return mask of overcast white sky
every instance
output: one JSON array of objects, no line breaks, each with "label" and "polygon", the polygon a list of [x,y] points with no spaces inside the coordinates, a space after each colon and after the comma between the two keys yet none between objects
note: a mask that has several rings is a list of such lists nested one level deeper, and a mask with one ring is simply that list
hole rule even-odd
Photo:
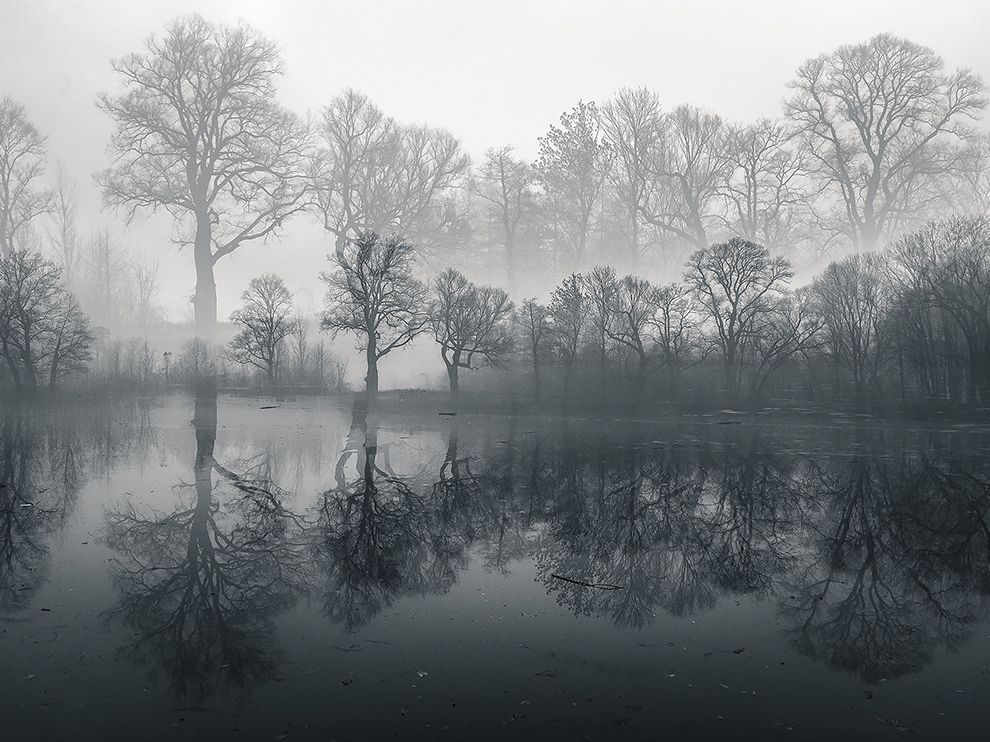
[{"label": "overcast white sky", "polygon": [[[510,143],[528,157],[535,152],[537,136],[578,99],[602,101],[621,86],[647,85],[657,91],[668,108],[685,101],[711,108],[731,120],[743,122],[779,112],[788,81],[802,60],[887,30],[935,48],[951,67],[968,66],[990,81],[990,3],[973,0],[910,2],[903,0],[677,1],[587,0],[466,0],[260,1],[120,0],[61,2],[54,0],[0,0],[0,92],[24,103],[31,118],[48,137],[50,156],[63,162],[84,191],[87,228],[113,217],[101,214],[90,176],[106,165],[105,149],[111,125],[93,104],[98,93],[117,89],[108,61],[139,48],[149,32],[161,32],[175,16],[196,10],[215,22],[246,21],[283,45],[286,74],[281,86],[281,102],[300,113],[315,112],[344,86],[357,87],[397,119],[447,126],[476,158],[489,146]],[[248,279],[270,269],[283,272],[292,288],[309,288],[317,301],[321,292],[315,274],[324,264],[327,246],[319,230],[299,225],[278,245],[245,247],[217,267],[222,315],[230,312]],[[134,223],[122,238],[139,256],[159,255],[168,274],[162,291],[175,318],[184,312],[194,283],[190,255],[179,254],[168,241],[168,222]]]}]

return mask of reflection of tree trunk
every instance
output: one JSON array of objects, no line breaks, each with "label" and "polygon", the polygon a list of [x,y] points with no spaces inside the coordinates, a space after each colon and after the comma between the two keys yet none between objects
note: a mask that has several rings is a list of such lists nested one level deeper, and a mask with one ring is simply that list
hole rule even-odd
[{"label": "reflection of tree trunk", "polygon": [[217,425],[217,396],[215,387],[205,384],[197,388],[194,405],[194,416],[192,421],[195,431],[197,447],[194,468],[196,487],[199,502],[208,501],[212,491],[212,479],[213,459]]}]

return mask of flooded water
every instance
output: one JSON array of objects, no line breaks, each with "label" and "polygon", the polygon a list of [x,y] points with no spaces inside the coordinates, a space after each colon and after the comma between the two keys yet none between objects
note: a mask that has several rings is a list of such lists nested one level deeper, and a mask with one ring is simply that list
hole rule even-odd
[{"label": "flooded water", "polygon": [[0,434],[0,708],[7,739],[658,739],[968,739],[985,724],[990,693],[990,431],[966,425],[895,425],[861,417],[790,417],[720,413],[653,423],[497,417],[370,415],[347,401],[302,399],[271,405],[256,400],[177,396],[158,400],[5,413]]}]

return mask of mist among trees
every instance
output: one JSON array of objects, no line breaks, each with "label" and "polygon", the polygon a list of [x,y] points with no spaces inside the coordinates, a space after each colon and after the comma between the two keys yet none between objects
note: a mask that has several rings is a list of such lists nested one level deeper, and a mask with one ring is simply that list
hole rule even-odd
[{"label": "mist among trees", "polygon": [[[349,384],[373,394],[390,385],[379,364],[415,345],[424,373],[458,400],[463,391],[548,405],[615,401],[756,400],[773,396],[801,402],[856,401],[986,403],[990,390],[990,139],[979,124],[987,103],[983,80],[967,69],[949,70],[935,50],[886,33],[810,58],[782,83],[782,107],[756,122],[739,122],[646,88],[619,88],[609,100],[578,100],[536,140],[538,155],[529,162],[509,143],[495,143],[473,162],[454,134],[439,128],[396,120],[358,90],[344,89],[317,112],[292,112],[277,102],[284,53],[257,28],[219,25],[195,14],[179,18],[112,65],[117,85],[96,101],[112,128],[105,169],[89,184],[71,182],[22,105],[7,97],[0,100],[0,340],[4,385],[18,392],[69,385],[165,386],[207,379],[226,385],[342,391]],[[322,227],[323,241],[291,248],[326,254],[322,302],[294,295],[281,275],[255,276],[230,316],[218,314],[217,287],[227,256],[277,242],[294,219]],[[77,215],[80,188],[98,188],[107,210],[130,221],[163,212],[172,220],[172,249],[192,251],[191,324],[171,321],[163,309],[158,262],[133,258],[126,233],[104,225],[85,235]]]}]

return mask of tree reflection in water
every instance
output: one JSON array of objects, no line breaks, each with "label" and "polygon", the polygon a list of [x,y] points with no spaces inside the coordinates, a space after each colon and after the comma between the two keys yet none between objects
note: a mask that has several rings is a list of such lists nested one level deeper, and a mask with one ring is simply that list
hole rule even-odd
[{"label": "tree reflection in water", "polygon": [[114,578],[121,597],[116,612],[135,632],[135,640],[124,652],[136,661],[150,661],[154,669],[164,671],[177,694],[197,704],[219,687],[238,687],[275,676],[279,658],[273,644],[273,618],[292,604],[305,586],[301,519],[282,507],[284,493],[271,481],[260,475],[265,466],[237,475],[214,459],[217,422],[217,400],[215,389],[198,390],[193,421],[196,443],[193,484],[176,486],[185,501],[169,514],[143,513],[128,505],[108,512],[106,544],[119,553]]},{"label": "tree reflection in water", "polygon": [[108,516],[108,543],[122,554],[115,574],[121,598],[118,611],[138,634],[128,652],[136,658],[152,658],[182,693],[201,699],[225,682],[240,686],[275,674],[272,619],[308,589],[328,619],[348,631],[358,630],[405,596],[446,593],[473,559],[485,570],[509,577],[518,565],[535,565],[537,578],[562,607],[630,628],[648,627],[661,611],[680,618],[715,609],[726,599],[754,598],[776,605],[794,649],[869,680],[914,672],[931,661],[937,649],[961,647],[975,622],[983,620],[990,578],[990,478],[979,460],[940,441],[886,437],[876,432],[826,451],[791,453],[771,436],[706,437],[701,444],[677,435],[664,442],[629,442],[576,427],[518,432],[514,420],[505,441],[449,418],[443,446],[414,445],[380,426],[377,413],[358,401],[347,438],[328,479],[333,483],[302,514],[288,511],[289,496],[272,481],[269,453],[226,467],[215,460],[216,397],[196,399],[194,483],[177,488],[193,499],[164,517],[119,508]]},{"label": "tree reflection in water", "polygon": [[63,409],[53,406],[5,409],[0,427],[0,615],[28,608],[33,596],[46,580],[50,537],[62,528],[75,507],[79,491],[87,479],[104,473],[127,452],[143,455],[151,442],[152,434],[148,406],[143,402],[126,404],[108,404],[78,409]]}]

